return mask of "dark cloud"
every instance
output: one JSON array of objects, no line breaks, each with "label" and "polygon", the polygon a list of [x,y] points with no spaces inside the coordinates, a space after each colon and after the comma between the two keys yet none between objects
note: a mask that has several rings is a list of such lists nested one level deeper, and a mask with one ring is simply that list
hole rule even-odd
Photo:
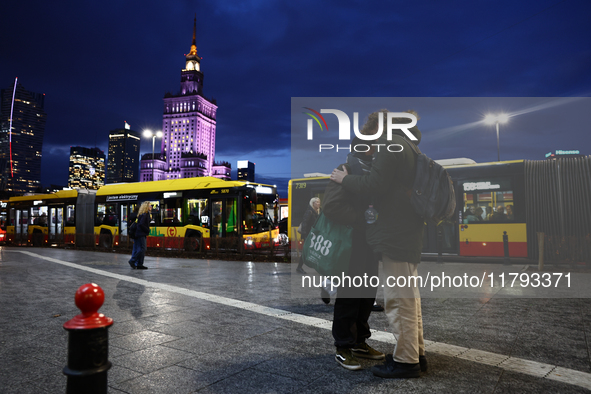
[{"label": "dark cloud", "polygon": [[[168,2],[105,1],[100,3],[27,1],[3,3],[0,25],[3,46],[0,55],[0,87],[8,88],[16,75],[28,90],[46,93],[47,123],[42,174],[44,183],[65,183],[66,156],[55,154],[55,146],[79,145],[106,149],[108,131],[122,126],[125,119],[136,130],[162,127],[162,98],[166,92],[178,92],[184,57],[191,45],[193,17],[197,13],[197,46],[204,74],[204,94],[218,101],[217,161],[258,152],[275,152],[290,148],[290,97],[411,97],[456,96],[543,97],[587,95],[591,92],[591,49],[589,44],[591,3],[583,0],[559,1],[555,0],[535,1],[369,2],[336,0],[287,2],[182,1]],[[516,136],[506,153],[537,158],[551,143],[543,144],[547,131],[541,130],[536,144]],[[473,139],[474,150],[486,158],[483,140],[495,135],[476,129],[462,134],[463,139]],[[259,175],[289,172],[289,158],[278,157],[271,167],[256,166]],[[456,146],[439,141],[438,152],[455,158],[465,153]],[[563,139],[574,148],[590,147],[588,134]],[[151,151],[150,141],[143,141],[142,152]],[[256,162],[258,157],[242,157]]]}]

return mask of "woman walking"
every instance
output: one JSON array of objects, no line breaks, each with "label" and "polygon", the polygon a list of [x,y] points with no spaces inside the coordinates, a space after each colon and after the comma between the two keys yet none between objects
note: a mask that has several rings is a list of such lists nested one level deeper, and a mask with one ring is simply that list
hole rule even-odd
[{"label": "woman walking", "polygon": [[151,206],[149,200],[142,203],[138,212],[137,224],[137,228],[133,246],[131,259],[128,261],[132,269],[148,269],[148,267],[144,266],[144,259],[147,246],[147,237],[150,231],[151,214],[150,216]]}]

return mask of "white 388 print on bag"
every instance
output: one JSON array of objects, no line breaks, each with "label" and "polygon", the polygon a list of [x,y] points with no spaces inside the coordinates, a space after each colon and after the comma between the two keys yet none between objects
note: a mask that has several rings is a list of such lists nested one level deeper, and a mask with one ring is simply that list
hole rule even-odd
[{"label": "white 388 print on bag", "polygon": [[311,232],[310,235],[312,237],[311,242],[311,247],[313,250],[318,252],[325,256],[326,256],[330,253],[330,249],[332,245],[331,241],[327,239],[326,238],[326,241],[322,235],[316,236],[317,235]]},{"label": "white 388 print on bag", "polygon": [[321,213],[305,241],[303,249],[303,256],[306,265],[314,269],[321,275],[339,275],[348,269],[352,243],[352,228],[347,226],[336,224],[331,222]]}]

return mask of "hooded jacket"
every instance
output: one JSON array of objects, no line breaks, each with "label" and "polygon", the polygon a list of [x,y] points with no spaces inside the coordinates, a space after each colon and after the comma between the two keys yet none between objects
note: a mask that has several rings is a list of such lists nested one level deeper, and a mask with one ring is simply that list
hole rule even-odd
[{"label": "hooded jacket", "polygon": [[[370,175],[347,175],[343,180],[342,185],[348,191],[358,194],[369,194],[374,208],[378,213],[378,217],[375,223],[368,225],[366,233],[368,243],[377,254],[384,254],[396,261],[415,263],[419,263],[422,249],[424,221],[414,210],[406,191],[411,189],[416,171],[416,156],[409,144],[413,143],[405,138],[404,132],[395,129],[392,134],[392,141],[387,141],[385,135],[374,143],[380,144],[379,149],[375,154]],[[421,139],[421,133],[417,127],[409,129],[417,139],[414,143],[418,145]],[[402,145],[402,152],[389,152],[387,147],[394,144]],[[400,147],[393,147],[392,150],[400,150]]]}]

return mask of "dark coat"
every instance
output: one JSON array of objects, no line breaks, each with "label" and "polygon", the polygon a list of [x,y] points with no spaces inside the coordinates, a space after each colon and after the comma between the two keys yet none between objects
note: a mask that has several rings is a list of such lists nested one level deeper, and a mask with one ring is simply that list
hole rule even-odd
[{"label": "dark coat", "polygon": [[138,219],[138,226],[136,232],[136,239],[141,237],[145,237],[149,235],[150,231],[150,213],[147,213],[139,215]]},{"label": "dark coat", "polygon": [[[367,241],[374,251],[379,254],[384,254],[394,260],[412,263],[419,263],[422,249],[424,221],[415,211],[410,202],[407,192],[412,186],[416,170],[416,155],[410,146],[411,142],[404,138],[401,131],[393,131],[392,141],[381,138],[378,142],[386,145],[399,144],[403,146],[402,152],[390,152],[383,146],[375,155],[370,174],[361,176],[349,175],[344,178],[342,184],[345,189],[358,195],[370,194],[373,200],[373,207],[378,211],[378,218],[375,223],[367,226]],[[420,143],[420,131],[414,126],[410,131],[417,136]]]},{"label": "dark coat", "polygon": [[[365,219],[364,214],[369,205],[370,199],[369,193],[355,194],[347,190],[340,184],[330,181],[326,188],[323,200],[323,213],[330,221],[339,224],[353,227],[351,257],[347,276],[378,276],[378,260],[366,240],[367,225]],[[349,288],[343,285],[339,290],[339,297],[364,298],[375,298],[377,288],[369,287]],[[347,164],[340,165],[339,170],[346,166],[348,174],[363,176],[364,172],[361,160],[365,159],[363,155],[351,153],[347,157]],[[366,164],[366,171],[370,164]]]},{"label": "dark coat", "polygon": [[[323,214],[332,222],[343,225],[351,226],[359,230],[365,230],[365,224],[364,213],[368,206],[369,202],[369,198],[368,193],[362,194],[354,194],[344,189],[342,185],[330,180],[325,190],[323,201]],[[364,175],[360,159],[357,154],[352,153],[347,156],[347,163],[337,166],[341,171],[345,166],[349,175]]]},{"label": "dark coat", "polygon": [[304,214],[301,225],[301,238],[304,239],[307,237],[311,230],[319,215],[311,206],[309,206]]}]

